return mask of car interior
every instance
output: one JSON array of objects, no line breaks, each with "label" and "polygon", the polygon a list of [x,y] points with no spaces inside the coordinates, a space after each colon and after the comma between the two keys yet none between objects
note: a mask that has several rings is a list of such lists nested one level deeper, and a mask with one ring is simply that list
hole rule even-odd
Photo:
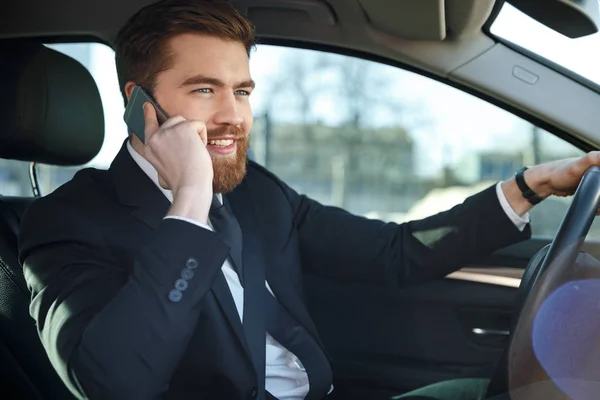
[{"label": "car interior", "polygon": [[[450,277],[415,287],[398,288],[377,286],[360,282],[340,282],[306,274],[304,283],[310,312],[333,362],[334,388],[332,399],[387,399],[429,384],[461,378],[491,378],[485,399],[498,398],[512,389],[549,379],[549,374],[534,357],[523,357],[518,367],[511,366],[511,344],[531,348],[531,320],[545,297],[559,284],[582,277],[599,276],[597,265],[589,261],[577,274],[554,266],[567,247],[577,241],[578,247],[569,253],[567,266],[581,261],[578,241],[586,237],[598,205],[599,171],[593,170],[585,182],[587,186],[578,193],[556,237],[536,237],[485,256]],[[583,151],[597,150],[600,139],[600,86],[513,43],[492,34],[489,29],[507,3],[567,37],[582,37],[597,33],[600,19],[597,1],[551,0],[546,8],[523,0],[429,0],[394,2],[386,0],[231,0],[256,26],[259,43],[348,55],[374,61],[417,74],[477,97],[550,132]],[[88,2],[73,0],[9,0],[0,17],[0,79],[2,83],[0,159],[30,162],[31,196],[0,196],[0,398],[29,399],[73,399],[49,363],[29,311],[29,293],[18,258],[19,218],[39,193],[36,164],[75,167],[88,163],[101,149],[105,138],[105,112],[98,87],[88,70],[77,61],[44,44],[98,42],[111,46],[122,23],[150,0]],[[571,398],[566,388],[552,383],[544,389],[514,398]],[[600,244],[590,240],[581,247],[588,254],[600,258]]]}]

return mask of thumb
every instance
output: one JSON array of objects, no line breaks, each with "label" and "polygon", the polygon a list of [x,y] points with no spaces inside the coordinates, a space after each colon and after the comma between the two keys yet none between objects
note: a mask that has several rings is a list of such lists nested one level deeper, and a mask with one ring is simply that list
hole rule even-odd
[{"label": "thumb", "polygon": [[207,130],[206,126],[203,122],[200,127],[197,128],[198,133],[204,145],[206,146],[208,145]]}]

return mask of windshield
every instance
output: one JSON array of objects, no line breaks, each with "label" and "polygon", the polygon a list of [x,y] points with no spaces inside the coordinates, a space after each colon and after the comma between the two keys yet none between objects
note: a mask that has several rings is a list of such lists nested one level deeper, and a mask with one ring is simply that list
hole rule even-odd
[{"label": "windshield", "polygon": [[491,33],[537,54],[595,83],[600,85],[600,33],[576,39],[571,39],[545,26],[528,16],[506,2],[491,28]]}]

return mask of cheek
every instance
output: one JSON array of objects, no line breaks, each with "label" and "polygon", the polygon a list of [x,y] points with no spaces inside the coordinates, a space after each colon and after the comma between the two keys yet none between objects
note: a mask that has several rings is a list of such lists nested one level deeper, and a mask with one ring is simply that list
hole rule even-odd
[{"label": "cheek", "polygon": [[185,96],[178,102],[180,113],[184,118],[202,121],[208,124],[212,119],[215,114],[215,107],[209,102],[204,101],[200,101],[200,99],[194,98],[191,96]]},{"label": "cheek", "polygon": [[244,120],[244,121],[241,127],[244,132],[246,135],[246,136],[250,135],[252,129],[253,123],[252,119],[251,118],[248,120]]},{"label": "cheek", "polygon": [[251,131],[253,124],[253,119],[251,115],[250,116],[248,119],[244,119],[243,128],[243,130],[247,133],[249,133]]},{"label": "cheek", "polygon": [[176,92],[160,95],[160,101],[157,97],[157,100],[170,117],[181,116],[187,119],[199,119],[201,112],[199,113],[198,107],[194,107],[192,103],[184,96]]},{"label": "cheek", "polygon": [[243,120],[242,128],[247,134],[251,131],[253,124],[253,116],[251,108],[249,104],[248,104],[244,106],[240,112],[242,116]]},{"label": "cheek", "polygon": [[210,104],[200,101],[187,91],[181,90],[164,90],[157,94],[157,100],[170,117],[181,116],[187,119],[206,121],[211,117],[211,109]]},{"label": "cheek", "polygon": [[185,111],[182,115],[187,119],[190,119],[202,121],[208,125],[211,120],[213,113],[209,108],[203,107],[205,108],[199,107],[191,107],[187,106]]}]

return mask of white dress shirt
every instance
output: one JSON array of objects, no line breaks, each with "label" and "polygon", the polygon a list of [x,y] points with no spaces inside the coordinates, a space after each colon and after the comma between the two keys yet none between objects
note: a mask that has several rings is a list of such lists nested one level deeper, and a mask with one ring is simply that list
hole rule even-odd
[{"label": "white dress shirt", "polygon": [[[265,387],[272,395],[281,400],[300,400],[305,398],[309,391],[309,382],[307,374],[295,355],[286,349],[266,332],[266,376]],[[222,270],[227,282],[241,320],[243,322],[243,288],[235,271],[229,261],[225,260]],[[159,183],[157,171],[147,160],[134,150],[127,140],[127,148],[132,158],[156,185],[170,202],[174,201],[172,192],[161,187]],[[521,217],[512,209],[498,183],[496,187],[499,200],[503,209],[519,230],[523,230],[529,221],[528,213]],[[184,217],[168,216],[164,218],[180,219],[200,226],[206,229],[213,230],[209,220],[207,225]],[[272,295],[274,294],[266,281],[266,287]],[[222,196],[217,194],[218,199],[222,202]],[[332,385],[330,392],[334,389]]]},{"label": "white dress shirt", "polygon": [[525,213],[523,216],[519,216],[514,210],[508,201],[501,187],[501,181],[496,186],[496,190],[499,201],[504,211],[514,224],[520,231],[523,231],[527,224],[530,222],[529,213]]},{"label": "white dress shirt", "polygon": [[[300,400],[305,398],[309,391],[309,382],[307,374],[294,354],[289,351],[266,332],[266,350],[265,387],[272,395],[281,400]],[[243,305],[244,301],[243,288],[237,274],[229,260],[225,260],[222,269],[241,320],[243,322]],[[171,203],[173,200],[172,192],[161,187],[158,178],[158,173],[148,161],[133,149],[128,140],[127,147],[133,159],[150,178],[167,198]],[[213,230],[209,219],[208,226],[187,218],[174,216],[165,217],[179,219],[201,226],[206,229]],[[271,294],[273,293],[267,282],[264,283]],[[219,200],[223,198],[218,194]]]}]

